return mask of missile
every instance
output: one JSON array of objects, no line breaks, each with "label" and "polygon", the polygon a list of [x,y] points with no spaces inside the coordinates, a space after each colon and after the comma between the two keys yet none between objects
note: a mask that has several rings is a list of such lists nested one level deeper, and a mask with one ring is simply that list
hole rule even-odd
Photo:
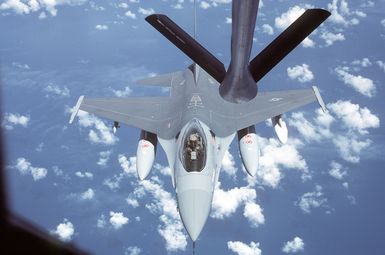
[{"label": "missile", "polygon": [[154,162],[156,150],[157,142],[157,135],[143,130],[141,132],[140,139],[138,143],[137,152],[136,166],[139,179],[143,180],[147,177],[151,170]]},{"label": "missile", "polygon": [[238,136],[240,152],[243,164],[247,172],[250,176],[255,176],[258,169],[260,152],[257,140],[257,136],[255,132],[255,128],[254,125],[247,128],[242,129],[238,131]]},{"label": "missile", "polygon": [[271,118],[274,129],[277,136],[279,140],[282,144],[285,144],[287,142],[288,136],[288,131],[286,123],[283,120],[281,115],[279,115],[272,118]]}]

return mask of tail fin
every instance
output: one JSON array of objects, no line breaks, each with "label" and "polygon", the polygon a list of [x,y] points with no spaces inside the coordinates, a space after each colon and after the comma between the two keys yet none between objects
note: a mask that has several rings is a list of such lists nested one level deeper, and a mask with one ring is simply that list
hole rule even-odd
[{"label": "tail fin", "polygon": [[143,79],[137,81],[136,83],[140,85],[151,86],[171,87],[174,80],[179,78],[183,76],[183,73],[179,71],[179,72],[170,73],[166,74],[163,74],[156,76]]}]

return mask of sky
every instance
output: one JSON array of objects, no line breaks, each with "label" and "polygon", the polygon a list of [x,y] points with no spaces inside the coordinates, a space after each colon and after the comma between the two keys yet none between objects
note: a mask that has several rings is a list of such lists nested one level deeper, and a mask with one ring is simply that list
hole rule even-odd
[{"label": "sky", "polygon": [[[123,125],[114,135],[111,122],[83,112],[72,125],[68,124],[71,110],[80,95],[92,97],[167,96],[167,90],[136,85],[138,79],[185,69],[192,62],[143,19],[153,13],[165,13],[188,32],[193,33],[193,2],[186,0],[146,1],[142,0],[110,1],[64,0],[2,0],[0,4],[0,68],[2,117],[1,125],[6,141],[6,177],[11,210],[31,221],[52,235],[94,254],[192,254],[192,245],[177,213],[175,196],[164,152],[159,146],[156,161],[148,180],[138,182],[136,175],[136,150],[140,130]],[[236,139],[224,157],[220,180],[215,192],[210,216],[197,242],[197,254],[234,254],[245,255],[274,254],[383,254],[385,223],[384,185],[385,175],[384,97],[385,67],[385,0],[336,0],[316,1],[288,0],[262,0],[254,35],[252,56],[257,54],[308,8],[324,8],[332,13],[331,17],[257,84],[260,91],[307,88],[317,85],[329,110],[323,114],[315,103],[287,113],[283,117],[289,129],[289,139],[286,145],[279,144],[269,121],[256,125],[261,154],[257,176],[249,178],[242,166]],[[231,0],[207,0],[197,2],[197,40],[226,65],[230,63]]]}]

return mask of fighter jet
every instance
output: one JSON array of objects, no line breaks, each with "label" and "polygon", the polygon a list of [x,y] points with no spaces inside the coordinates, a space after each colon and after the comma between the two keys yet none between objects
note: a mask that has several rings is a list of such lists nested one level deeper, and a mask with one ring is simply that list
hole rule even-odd
[{"label": "fighter jet", "polygon": [[158,140],[165,152],[171,172],[172,183],[175,190],[180,217],[194,244],[203,228],[210,212],[215,187],[218,180],[222,161],[226,151],[237,133],[241,158],[248,174],[253,177],[257,172],[260,152],[254,125],[271,118],[275,132],[282,143],[287,141],[288,131],[281,114],[312,102],[317,101],[325,112],[325,105],[317,88],[266,92],[258,92],[258,82],[279,62],[298,45],[330,15],[328,11],[320,9],[309,9],[284,31],[254,58],[250,61],[251,49],[259,2],[258,0],[233,0],[232,5],[231,61],[227,70],[219,60],[167,16],[160,14],[149,15],[146,19],[152,26],[189,57],[194,61],[184,70],[138,81],[142,85],[170,87],[170,96],[158,97],[102,98],[93,99],[80,96],[70,119],[71,124],[80,109],[81,110],[112,120],[114,132],[123,123],[141,129],[141,133],[137,149],[137,172],[140,180],[145,179],[149,174],[154,162]]}]

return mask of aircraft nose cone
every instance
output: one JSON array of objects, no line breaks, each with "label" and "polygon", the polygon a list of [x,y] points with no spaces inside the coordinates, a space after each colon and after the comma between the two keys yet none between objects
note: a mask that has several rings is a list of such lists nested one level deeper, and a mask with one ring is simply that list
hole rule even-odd
[{"label": "aircraft nose cone", "polygon": [[196,241],[204,226],[209,214],[211,205],[211,196],[208,192],[201,190],[189,190],[178,194],[178,202],[180,215],[182,219],[184,225],[192,241]]}]

